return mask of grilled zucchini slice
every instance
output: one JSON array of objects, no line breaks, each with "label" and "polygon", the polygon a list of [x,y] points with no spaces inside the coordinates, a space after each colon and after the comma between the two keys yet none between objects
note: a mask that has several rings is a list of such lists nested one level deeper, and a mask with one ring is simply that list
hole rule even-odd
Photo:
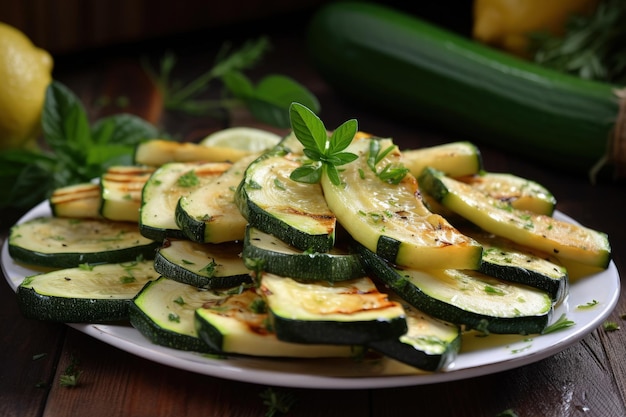
[{"label": "grilled zucchini slice", "polygon": [[142,335],[155,344],[181,350],[190,351],[216,353],[198,337],[195,329],[194,312],[203,305],[223,298],[225,294],[201,289],[194,286],[185,284],[164,277],[160,277],[145,285],[132,301],[129,307],[129,321]]},{"label": "grilled zucchini slice", "polygon": [[483,165],[482,156],[479,150],[473,143],[465,141],[457,141],[434,146],[414,149],[406,149],[402,151],[402,161],[405,167],[408,168],[412,175],[417,177],[425,167],[429,166],[440,170],[450,176],[454,177],[475,175],[483,170]]},{"label": "grilled zucchini slice", "polygon": [[243,261],[252,271],[260,268],[264,271],[278,275],[291,277],[302,280],[311,280],[316,281],[323,280],[331,282],[354,279],[365,275],[359,256],[334,246],[329,252],[321,252],[302,251],[291,246],[271,234],[265,233],[254,227],[248,225],[243,245]]},{"label": "grilled zucchini slice", "polygon": [[100,212],[103,218],[116,221],[121,221],[138,222],[143,187],[148,179],[154,171],[153,167],[131,166],[114,166],[109,168],[101,177],[101,191],[102,191]]},{"label": "grilled zucchini slice", "polygon": [[296,343],[333,344],[364,345],[374,341],[401,337],[407,330],[405,313],[400,303],[389,300],[387,295],[379,291],[371,279],[364,277],[353,280],[330,283],[324,281],[306,282],[263,272],[260,283],[260,290],[266,301],[273,327],[279,340]]},{"label": "grilled zucchini slice", "polygon": [[420,311],[406,302],[396,295],[389,295],[392,299],[402,302],[406,315],[408,330],[405,334],[396,339],[387,339],[370,343],[369,347],[387,356],[422,370],[436,372],[444,369],[456,359],[461,346],[462,335],[460,326],[436,319]]},{"label": "grilled zucchini slice", "polygon": [[219,244],[203,244],[186,240],[166,239],[157,252],[154,260],[155,268],[160,274],[177,281],[200,288],[208,289],[233,287],[251,281],[250,274],[241,257],[242,243],[231,242]]},{"label": "grilled zucchini slice", "polygon": [[157,167],[170,163],[177,162],[233,162],[242,158],[256,152],[228,147],[214,146],[207,146],[190,142],[179,142],[160,139],[153,139],[141,143],[135,148],[134,161],[135,165],[143,165]]},{"label": "grilled zucchini slice", "polygon": [[280,239],[301,250],[317,252],[327,252],[333,247],[335,239],[336,220],[335,216],[326,203],[320,184],[310,184],[293,181],[290,177],[291,172],[301,164],[279,147],[274,151],[267,152],[250,164],[245,173],[244,178],[237,190],[236,201],[240,211],[249,224],[265,232],[276,236]]},{"label": "grilled zucchini slice", "polygon": [[161,244],[141,235],[136,224],[125,222],[116,222],[104,219],[78,219],[55,217],[39,217],[13,226],[10,231],[8,246],[9,253],[14,260],[28,264],[56,268],[70,268],[86,263],[90,264],[128,262],[138,258],[153,259],[157,248]]},{"label": "grilled zucchini slice", "polygon": [[[556,199],[552,193],[544,186],[534,181],[508,173],[483,172],[474,175],[459,177],[455,179],[471,185],[475,188],[496,199],[509,204],[515,209],[531,211],[532,212],[552,216],[556,207]],[[437,169],[437,167],[431,166],[432,168]]]},{"label": "grilled zucchini slice", "polygon": [[554,303],[560,303],[568,293],[569,279],[567,268],[556,258],[548,254],[523,246],[504,238],[485,233],[475,232],[467,232],[483,246],[483,258],[479,270],[485,274],[507,281],[516,282],[540,289],[547,292],[552,298]]},{"label": "grilled zucchini slice", "polygon": [[418,270],[392,266],[379,256],[360,245],[359,250],[370,273],[383,281],[404,300],[419,310],[441,320],[461,325],[468,329],[475,329],[489,333],[516,334],[531,334],[540,333],[547,326],[553,311],[552,298],[545,292],[535,288],[516,283],[500,280],[472,270],[445,269],[437,270]]},{"label": "grilled zucchini slice", "polygon": [[568,259],[592,266],[605,268],[609,265],[611,251],[607,234],[582,226],[557,219],[553,217],[516,209],[507,202],[500,201],[460,181],[455,180],[432,168],[426,168],[419,177],[420,189],[431,196],[446,207],[460,215],[487,232],[507,238],[519,244],[551,254],[560,259]]},{"label": "grilled zucchini slice", "polygon": [[143,189],[139,221],[139,230],[146,237],[160,241],[168,237],[177,238],[187,238],[176,223],[175,211],[180,197],[209,184],[231,167],[230,163],[223,162],[209,163],[189,162],[185,163],[173,162],[160,166],[148,179]]},{"label": "grilled zucchini slice", "polygon": [[232,354],[269,357],[287,357],[308,358],[331,357],[352,357],[363,348],[346,345],[303,344],[286,342],[278,339],[275,333],[268,328],[268,317],[263,298],[252,288],[248,288],[241,292],[204,304],[202,308],[197,309],[195,314],[197,335],[214,350],[226,354]]},{"label": "grilled zucchini slice", "polygon": [[101,189],[99,184],[95,183],[82,183],[71,185],[55,189],[48,200],[52,215],[56,217],[62,217],[79,219],[80,218],[100,218],[101,194]]},{"label": "grilled zucchini slice", "polygon": [[201,187],[186,195],[181,196],[175,210],[175,220],[177,225],[190,240],[203,243],[218,243],[243,239],[247,222],[240,212],[235,202],[235,191],[242,180],[246,167],[256,158],[248,156],[241,159],[235,163],[207,187]]},{"label": "grilled zucchini slice", "polygon": [[23,315],[28,318],[47,321],[81,323],[111,322],[128,319],[128,312],[131,301],[140,291],[146,283],[158,277],[151,261],[142,260],[123,263],[105,264],[91,266],[86,264],[73,268],[62,269],[28,277],[18,286],[16,293],[18,305]]},{"label": "grilled zucchini slice", "polygon": [[[355,161],[344,165],[339,173],[341,184],[336,186],[323,174],[321,182],[328,205],[340,223],[356,241],[379,254],[391,262],[410,267],[424,269],[458,268],[477,269],[480,264],[482,248],[478,243],[455,228],[442,216],[429,211],[418,196],[417,181],[409,172],[399,183],[391,183],[380,178],[375,169],[379,172],[387,167],[393,167],[401,164],[401,154],[390,139],[356,139],[346,150],[360,156]],[[389,146],[394,148],[372,169],[370,161],[378,154],[375,149],[386,150]]]}]

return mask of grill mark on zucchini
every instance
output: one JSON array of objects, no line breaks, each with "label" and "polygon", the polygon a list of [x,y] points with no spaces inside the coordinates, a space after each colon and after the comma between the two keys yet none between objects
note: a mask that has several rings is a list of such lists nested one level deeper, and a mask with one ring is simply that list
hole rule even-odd
[{"label": "grill mark on zucchini", "polygon": [[371,279],[365,277],[354,280],[338,282],[330,284],[325,282],[300,282],[288,277],[281,277],[273,274],[263,273],[259,288],[266,301],[276,335],[280,340],[299,343],[338,344],[362,345],[377,340],[399,337],[407,331],[404,309],[399,303],[389,300],[387,295],[378,291]]},{"label": "grill mark on zucchini", "polygon": [[[293,159],[279,146],[275,151],[266,153],[250,164],[236,193],[236,202],[243,217],[252,225],[267,233],[273,234],[298,249],[325,252],[329,251],[334,244],[335,238],[336,218],[325,201],[320,184],[308,184],[292,181],[289,176],[292,171],[301,164]],[[277,181],[282,186],[277,186]]]},{"label": "grill mark on zucchini", "polygon": [[248,355],[266,357],[302,357],[306,358],[327,357],[349,357],[355,354],[354,347],[343,345],[302,344],[285,342],[277,339],[276,335],[269,327],[269,318],[266,309],[257,307],[265,305],[263,299],[254,288],[248,288],[239,293],[231,295],[226,298],[206,303],[195,312],[197,334],[213,349],[228,354]]},{"label": "grill mark on zucchini", "polygon": [[49,199],[50,208],[53,216],[57,217],[76,218],[100,218],[101,196],[101,189],[99,184],[91,183],[82,183],[58,188],[54,190]]},{"label": "grill mark on zucchini", "polygon": [[383,281],[404,300],[421,311],[441,320],[462,325],[468,329],[476,329],[483,332],[510,334],[539,334],[547,326],[553,311],[553,305],[551,297],[541,290],[516,283],[507,282],[470,270],[439,270],[423,271],[392,266],[383,259],[363,246],[357,247],[370,273]]},{"label": "grill mark on zucchini", "polygon": [[175,213],[175,222],[187,238],[197,242],[206,243],[218,243],[243,239],[245,232],[246,220],[239,211],[235,201],[235,195],[236,189],[242,180],[246,168],[256,157],[248,156],[239,160],[212,182],[209,186],[201,187],[186,195],[181,196],[176,206]]},{"label": "grill mark on zucchini", "polygon": [[114,166],[107,169],[100,179],[102,193],[100,211],[102,217],[112,220],[138,222],[141,203],[142,191],[145,184],[154,171],[153,167],[119,166]]},{"label": "grill mark on zucchini", "polygon": [[559,259],[569,259],[586,264],[603,268],[608,267],[611,251],[607,234],[571,223],[559,220],[553,217],[515,209],[485,194],[469,185],[446,176],[442,173],[427,167],[419,177],[420,189],[448,208],[490,233],[507,238],[519,244],[552,254]]},{"label": "grill mark on zucchini", "polygon": [[[407,174],[398,184],[391,184],[382,180],[373,172],[368,163],[370,144],[371,140],[381,140],[380,149],[386,149],[394,144],[390,139],[363,138],[354,141],[346,150],[359,156],[354,162],[343,165],[339,175],[342,184],[338,186],[332,184],[326,175],[322,176],[322,185],[328,205],[335,214],[339,222],[357,242],[380,254],[391,262],[417,268],[438,268],[453,267],[475,269],[480,265],[481,248],[479,244],[456,229],[442,216],[429,211],[419,197],[417,182],[413,175]],[[401,162],[401,154],[397,150],[388,154],[380,164],[393,166]]]}]

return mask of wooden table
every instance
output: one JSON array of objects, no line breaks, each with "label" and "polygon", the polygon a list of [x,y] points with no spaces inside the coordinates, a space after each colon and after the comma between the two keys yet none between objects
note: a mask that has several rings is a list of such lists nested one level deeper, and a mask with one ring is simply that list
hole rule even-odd
[{"label": "wooden table", "polygon": [[[0,283],[0,415],[7,417],[54,416],[149,416],[230,417],[263,416],[268,410],[260,395],[272,382],[247,383],[216,378],[161,365],[110,346],[62,324],[53,324],[24,319],[19,313],[13,293],[6,283]],[[609,318],[622,326],[619,331],[607,332],[601,326],[579,342],[548,358],[512,370],[456,381],[396,388],[339,390],[273,387],[277,391],[293,393],[297,401],[285,416],[393,416],[412,415],[435,416],[496,416],[509,410],[511,416],[577,416],[624,417],[626,412],[626,297],[622,291],[617,307]],[[143,53],[158,56],[171,47],[180,58],[179,75],[190,78],[210,66],[217,47],[224,40],[256,35],[249,26],[247,32],[213,30],[198,36],[115,49],[107,49],[74,56],[57,57],[56,78],[70,87],[82,99],[92,115],[104,114],[96,103],[103,94],[119,94],[130,98],[131,110],[148,118],[160,118],[170,132],[185,140],[197,140],[207,133],[227,125],[249,124],[253,121],[245,114],[236,114],[225,124],[212,120],[159,115],[154,106],[153,91],[141,82],[136,64]],[[538,181],[554,191],[558,200],[558,209],[590,227],[610,233],[614,261],[620,271],[626,267],[626,231],[623,214],[624,184],[604,182],[593,186],[584,178],[578,178],[523,160],[492,147],[478,143],[489,171],[506,171]],[[392,137],[403,147],[426,146],[455,140],[450,135],[414,124],[391,119],[338,97],[307,63],[298,27],[278,31],[270,36],[275,48],[253,73],[257,76],[272,72],[290,75],[311,89],[321,101],[323,121],[332,127],[351,117],[357,117],[363,130]],[[81,372],[78,386],[71,388],[59,386],[59,377],[73,361],[78,361]],[[12,219],[5,216],[1,223],[2,241],[6,238]]]}]

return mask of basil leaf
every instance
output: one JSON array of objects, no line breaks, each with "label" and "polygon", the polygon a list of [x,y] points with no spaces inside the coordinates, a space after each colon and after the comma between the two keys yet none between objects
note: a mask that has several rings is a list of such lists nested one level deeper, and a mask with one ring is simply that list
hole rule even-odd
[{"label": "basil leaf", "polygon": [[254,92],[255,98],[275,105],[288,110],[292,102],[298,102],[309,109],[316,114],[320,112],[320,105],[316,97],[305,87],[296,81],[289,77],[281,75],[269,75],[260,80],[256,87]]},{"label": "basil leaf", "polygon": [[224,84],[226,88],[234,97],[242,99],[249,99],[253,97],[254,93],[254,87],[251,81],[242,73],[238,71],[234,71],[224,75],[221,79]]},{"label": "basil leaf", "polygon": [[98,120],[93,126],[93,135],[94,143],[101,144],[107,144],[126,145],[134,147],[143,141],[160,137],[160,132],[155,126],[143,119],[131,114],[121,113]]},{"label": "basil leaf", "polygon": [[0,208],[6,208],[10,207],[22,209],[29,209],[50,196],[48,189],[52,189],[54,184],[54,178],[50,174],[50,169],[47,165],[48,160],[43,163],[33,162],[29,164],[25,164],[20,167],[16,166],[12,167],[17,171],[12,175],[0,175],[0,186],[3,190],[0,197]]},{"label": "basil leaf", "polygon": [[58,81],[54,81],[47,87],[45,101],[42,116],[42,127],[44,136],[48,145],[54,150],[58,150],[62,151],[67,149],[78,150],[86,148],[91,145],[91,134],[88,119],[85,111],[81,103],[75,95],[65,86]]},{"label": "basil leaf", "polygon": [[263,123],[280,128],[290,128],[290,122],[288,112],[286,109],[267,102],[258,100],[254,98],[249,98],[244,100],[244,104],[252,116],[257,120]]}]

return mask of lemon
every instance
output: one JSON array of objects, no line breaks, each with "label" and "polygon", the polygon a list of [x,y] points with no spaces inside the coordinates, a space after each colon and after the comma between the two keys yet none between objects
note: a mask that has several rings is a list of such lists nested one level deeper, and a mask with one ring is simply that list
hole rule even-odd
[{"label": "lemon", "polygon": [[0,22],[0,150],[24,146],[35,140],[40,131],[40,124],[46,89],[52,78],[53,59],[48,52],[35,46],[25,34],[16,28]]},{"label": "lemon", "polygon": [[231,127],[212,133],[202,140],[200,144],[204,146],[233,148],[239,150],[254,152],[260,152],[269,149],[279,143],[282,137],[272,132],[257,128],[247,127]]}]

